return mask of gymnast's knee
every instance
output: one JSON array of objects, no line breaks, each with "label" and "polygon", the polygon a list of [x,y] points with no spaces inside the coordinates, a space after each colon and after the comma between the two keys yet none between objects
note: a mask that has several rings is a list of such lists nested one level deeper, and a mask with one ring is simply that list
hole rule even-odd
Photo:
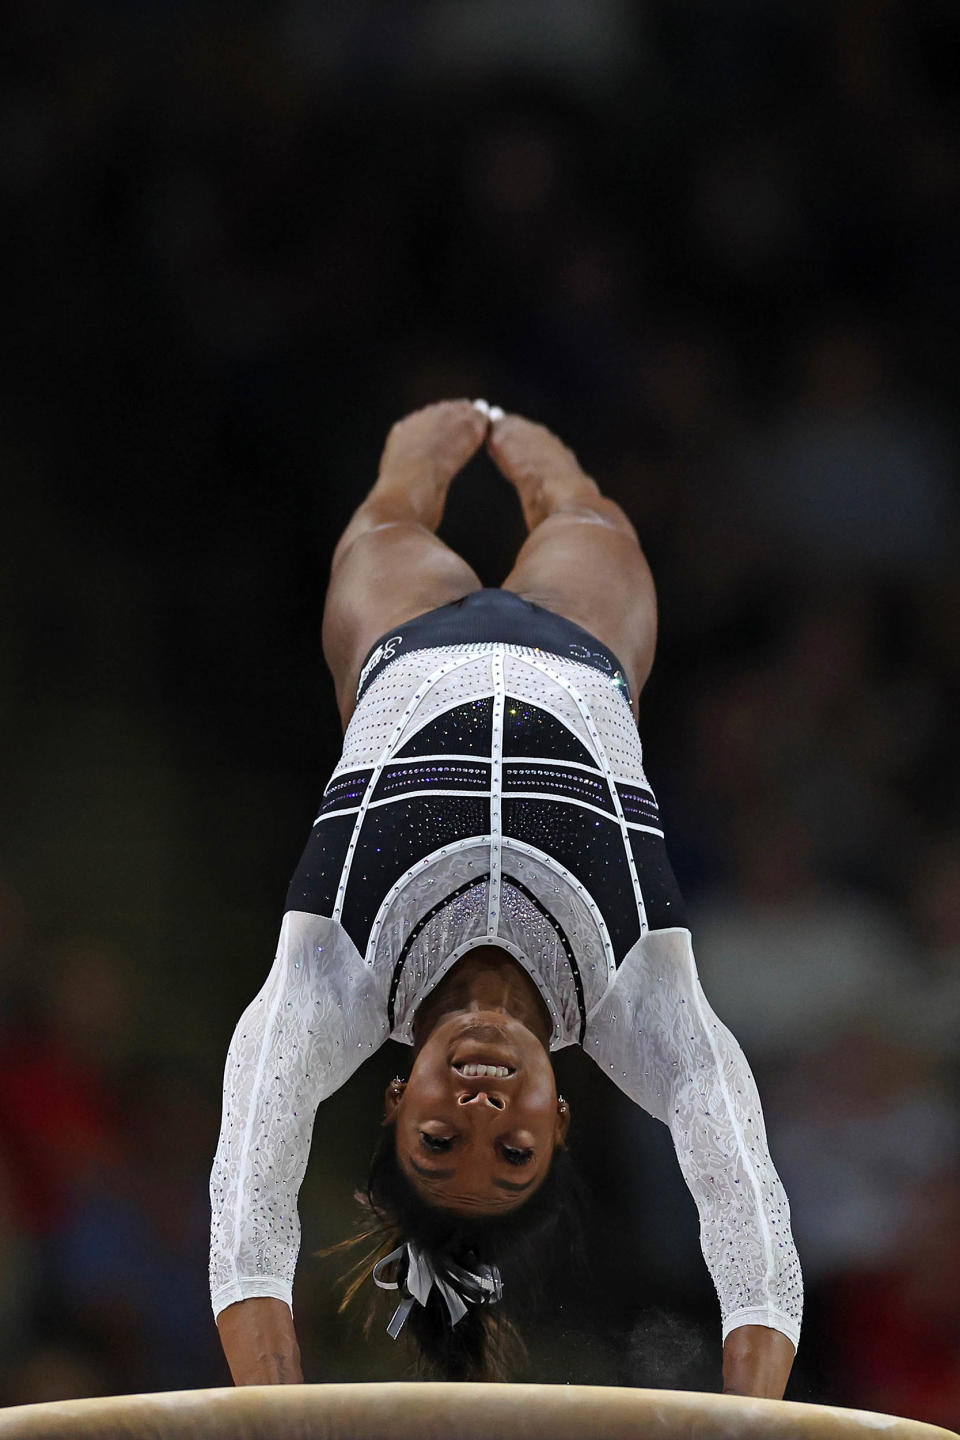
[{"label": "gymnast's knee", "polygon": [[613,532],[623,534],[636,542],[638,533],[618,503],[599,495],[596,500],[590,503],[581,502],[568,505],[554,511],[537,526],[537,533],[553,530],[565,523],[596,525]]}]

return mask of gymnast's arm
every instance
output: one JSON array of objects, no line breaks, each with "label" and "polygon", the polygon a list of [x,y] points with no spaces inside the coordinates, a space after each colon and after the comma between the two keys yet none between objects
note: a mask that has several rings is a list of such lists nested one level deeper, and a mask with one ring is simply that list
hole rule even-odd
[{"label": "gymnast's arm", "polygon": [[217,1316],[217,1324],[221,1342],[235,1386],[303,1383],[300,1351],[293,1322],[292,1312],[285,1301],[268,1297],[252,1297],[230,1305]]},{"label": "gymnast's arm", "polygon": [[301,912],[288,912],[283,921],[276,958],[263,988],[243,1014],[230,1044],[225,1071],[222,1125],[210,1183],[212,1217],[210,1263],[211,1298],[224,1351],[236,1384],[298,1383],[303,1377],[292,1313],[292,1287],[301,1239],[297,1199],[306,1168],[316,1110],[387,1037],[386,1011],[371,976],[345,932],[331,920]]},{"label": "gymnast's arm", "polygon": [[680,1167],[699,1211],[701,1247],[720,1300],[723,1328],[723,1390],[728,1393],[782,1399],[799,1336],[802,1307],[802,1279],[791,1232],[789,1205],[768,1150],[760,1103],[753,1077],[738,1043],[712,1011],[699,984],[688,930],[649,931],[626,957],[609,992],[589,1016],[584,1048],[631,1098],[670,1127]]},{"label": "gymnast's arm", "polygon": [[728,1334],[723,1346],[723,1393],[758,1398],[782,1399],[791,1372],[796,1348],[787,1336],[775,1328],[755,1325],[743,1325],[734,1329]]}]

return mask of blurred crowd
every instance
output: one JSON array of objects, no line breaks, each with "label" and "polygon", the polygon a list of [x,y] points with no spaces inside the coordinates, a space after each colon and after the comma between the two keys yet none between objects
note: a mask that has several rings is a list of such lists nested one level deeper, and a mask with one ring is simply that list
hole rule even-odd
[{"label": "blurred crowd", "polygon": [[[788,1191],[809,1294],[806,1327],[789,1395],[956,1424],[960,1415],[960,773],[954,755],[960,656],[957,476],[960,15],[948,0],[729,0],[487,0],[68,5],[38,0],[9,22],[0,139],[8,387],[0,420],[4,489],[0,634],[5,813],[0,876],[0,1403],[227,1383],[206,1296],[206,1179],[218,1122],[220,1068],[234,1021],[267,972],[285,887],[339,743],[318,641],[326,567],[338,532],[372,478],[384,430],[398,414],[435,397],[476,393],[553,425],[636,522],[659,583],[662,643],[640,724],[709,999],[743,1044],[761,1085],[772,1152]],[[716,1387],[718,1322],[668,1138],[564,1053],[563,1082],[608,1109],[579,1147],[605,1227],[594,1294],[568,1293],[531,1341],[539,1378]],[[402,1374],[396,1355],[334,1317],[333,1274],[309,1256],[346,1232],[372,1124],[379,1071],[333,1101],[343,1151],[315,1160],[302,1197],[305,1241],[296,1297],[308,1380]],[[455,489],[442,533],[494,585],[522,537],[517,503],[481,458]]]}]

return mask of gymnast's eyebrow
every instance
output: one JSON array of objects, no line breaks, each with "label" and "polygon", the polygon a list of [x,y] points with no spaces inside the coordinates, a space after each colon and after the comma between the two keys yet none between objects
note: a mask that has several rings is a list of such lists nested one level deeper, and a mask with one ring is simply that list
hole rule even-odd
[{"label": "gymnast's eyebrow", "polygon": [[409,1161],[413,1169],[419,1174],[426,1177],[444,1180],[449,1179],[454,1177],[456,1173],[455,1169],[431,1169],[423,1167],[416,1162],[412,1156],[408,1156]]},{"label": "gymnast's eyebrow", "polygon": [[[421,1166],[412,1156],[408,1156],[412,1168],[421,1176],[442,1180],[455,1177],[456,1171],[452,1169],[431,1169]],[[527,1182],[513,1182],[497,1178],[492,1179],[493,1185],[513,1193],[520,1193],[526,1191],[534,1182],[535,1177]]]}]

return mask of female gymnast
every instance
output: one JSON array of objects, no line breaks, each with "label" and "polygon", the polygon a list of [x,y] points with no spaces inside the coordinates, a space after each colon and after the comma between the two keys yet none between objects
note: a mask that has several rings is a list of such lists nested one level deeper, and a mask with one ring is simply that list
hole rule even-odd
[{"label": "female gymnast", "polygon": [[[236,1384],[293,1383],[303,1379],[290,1301],[301,1232],[296,1209],[317,1108],[389,1037],[413,1047],[409,1076],[392,1081],[367,1188],[373,1249],[353,1289],[392,1288],[390,1334],[407,1329],[436,1373],[454,1379],[502,1377],[512,1270],[555,1236],[571,1188],[565,1144],[572,1111],[556,1089],[549,1052],[578,1043],[633,1101],[669,1126],[682,1172],[699,1210],[702,1249],[721,1303],[723,1391],[781,1399],[799,1335],[803,1291],[785,1194],[768,1152],[757,1088],[737,1042],[712,1012],[700,988],[682,902],[667,858],[657,803],[645,777],[636,722],[638,696],[652,666],[657,625],[654,585],[631,523],[546,428],[476,401],[436,403],[397,422],[388,436],[377,482],[336,545],[322,636],[345,730],[343,751],[288,894],[275,962],[263,988],[240,1019],[227,1056],[222,1127],[212,1174],[211,1293],[222,1343]],[[482,589],[474,571],[436,536],[450,482],[482,445],[518,492],[529,533],[502,588]]]}]

